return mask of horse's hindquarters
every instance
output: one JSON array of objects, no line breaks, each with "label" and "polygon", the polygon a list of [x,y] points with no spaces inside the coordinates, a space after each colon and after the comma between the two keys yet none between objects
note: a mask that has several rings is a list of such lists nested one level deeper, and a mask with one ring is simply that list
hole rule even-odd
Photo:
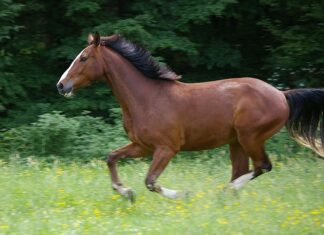
[{"label": "horse's hindquarters", "polygon": [[231,79],[199,85],[200,90],[195,87],[192,90],[188,89],[186,100],[188,106],[187,111],[183,113],[181,118],[185,141],[181,148],[184,150],[200,150],[214,148],[228,143],[232,143],[238,140],[239,135],[242,139],[242,135],[251,136],[259,139],[262,143],[283,127],[288,118],[289,112],[286,100],[282,93],[273,87],[259,80],[247,78],[240,79]]}]

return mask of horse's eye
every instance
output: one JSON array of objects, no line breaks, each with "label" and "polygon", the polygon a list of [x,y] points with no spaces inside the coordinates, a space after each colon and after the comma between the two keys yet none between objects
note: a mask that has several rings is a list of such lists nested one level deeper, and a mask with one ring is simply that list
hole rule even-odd
[{"label": "horse's eye", "polygon": [[83,62],[87,60],[87,57],[83,56],[85,57],[81,57],[80,60]]}]

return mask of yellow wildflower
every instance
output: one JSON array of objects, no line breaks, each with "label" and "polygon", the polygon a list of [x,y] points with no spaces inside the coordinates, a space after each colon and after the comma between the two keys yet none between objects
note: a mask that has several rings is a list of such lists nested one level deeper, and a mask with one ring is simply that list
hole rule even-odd
[{"label": "yellow wildflower", "polygon": [[0,229],[5,230],[9,229],[9,226],[7,225],[0,225]]},{"label": "yellow wildflower", "polygon": [[314,209],[315,210],[311,210],[310,213],[311,214],[316,215],[322,213],[318,210]]},{"label": "yellow wildflower", "polygon": [[57,176],[61,176],[63,173],[64,172],[63,169],[59,168],[56,169],[56,174]]},{"label": "yellow wildflower", "polygon": [[224,225],[229,224],[228,220],[224,218],[219,218],[221,219],[217,219],[217,222],[220,224]]},{"label": "yellow wildflower", "polygon": [[97,217],[98,217],[102,216],[102,212],[97,208],[96,207],[93,211],[93,214]]}]

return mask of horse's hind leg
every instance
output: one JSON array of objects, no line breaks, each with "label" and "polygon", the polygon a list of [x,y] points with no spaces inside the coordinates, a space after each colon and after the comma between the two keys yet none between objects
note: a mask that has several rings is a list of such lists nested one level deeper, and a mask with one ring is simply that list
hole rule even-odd
[{"label": "horse's hind leg", "polygon": [[243,148],[240,143],[236,142],[230,144],[230,157],[232,164],[232,174],[230,186],[231,187],[237,190],[244,186],[245,184],[251,180],[252,176],[253,173],[249,173],[249,159]]},{"label": "horse's hind leg", "polygon": [[232,174],[231,181],[233,181],[243,175],[249,172],[249,159],[241,145],[237,142],[230,144],[230,157],[232,165]]},{"label": "horse's hind leg", "polygon": [[251,135],[247,136],[241,136],[243,135],[239,136],[239,141],[243,148],[245,153],[250,157],[251,157],[253,164],[253,171],[244,175],[243,175],[236,179],[231,183],[232,187],[237,189],[241,188],[244,184],[266,172],[271,171],[272,167],[272,165],[264,149],[264,141],[261,141],[262,138],[255,136]]},{"label": "horse's hind leg", "polygon": [[257,145],[253,145],[253,142],[251,145],[245,146],[244,146],[246,150],[244,150],[248,153],[252,160],[254,169],[253,172],[253,178],[255,178],[264,173],[267,172],[271,171],[272,167],[271,161],[270,160],[264,149],[264,143]]},{"label": "horse's hind leg", "polygon": [[272,132],[255,133],[252,132],[246,133],[242,131],[238,133],[238,140],[242,146],[245,152],[252,160],[254,169],[253,172],[253,178],[257,177],[263,173],[270,171],[271,171],[272,167],[270,160],[267,155],[264,148],[265,140],[269,138],[273,134],[273,130],[270,131]]}]

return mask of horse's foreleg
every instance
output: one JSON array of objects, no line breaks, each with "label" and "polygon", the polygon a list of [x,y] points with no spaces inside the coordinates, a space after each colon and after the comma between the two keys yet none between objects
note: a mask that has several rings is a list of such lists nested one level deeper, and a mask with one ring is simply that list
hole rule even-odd
[{"label": "horse's foreleg", "polygon": [[169,198],[174,199],[178,198],[181,195],[175,190],[169,189],[159,186],[155,184],[157,179],[166,167],[172,158],[176,153],[176,152],[172,150],[167,147],[161,147],[156,149],[153,155],[153,160],[150,166],[147,176],[145,180],[146,187],[152,192],[156,192],[164,196]]},{"label": "horse's foreleg", "polygon": [[128,198],[132,201],[134,200],[134,193],[132,189],[124,187],[121,182],[118,176],[116,165],[117,161],[122,158],[129,157],[137,157],[146,156],[145,152],[142,148],[137,145],[133,143],[131,143],[119,149],[114,151],[110,154],[108,155],[107,159],[107,163],[109,171],[111,177],[112,185],[113,189],[115,190],[122,195]]}]

